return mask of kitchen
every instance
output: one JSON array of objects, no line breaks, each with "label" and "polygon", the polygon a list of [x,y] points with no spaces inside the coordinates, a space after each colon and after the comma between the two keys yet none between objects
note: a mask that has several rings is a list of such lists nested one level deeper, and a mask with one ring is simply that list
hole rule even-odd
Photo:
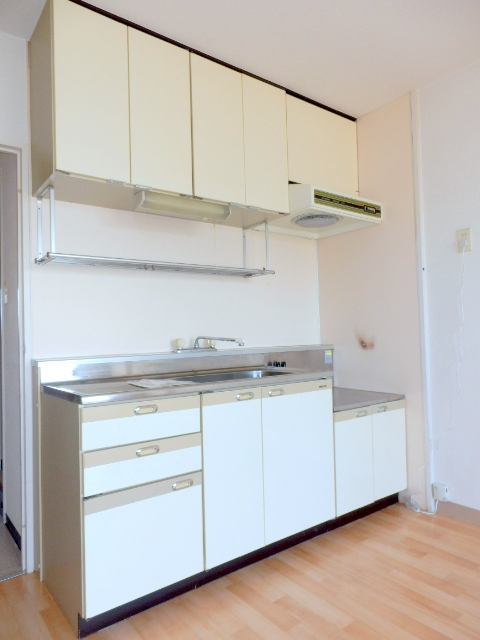
[{"label": "kitchen", "polygon": [[[34,358],[78,355],[167,352],[172,350],[171,340],[182,336],[191,342],[199,333],[242,336],[248,347],[319,343],[319,319],[321,315],[322,342],[335,344],[337,381],[344,386],[399,391],[407,396],[409,430],[410,492],[417,491],[418,473],[423,464],[422,410],[418,308],[416,286],[414,202],[410,136],[410,101],[406,98],[359,119],[359,175],[362,194],[385,204],[385,221],[380,227],[321,241],[319,247],[321,306],[319,311],[317,292],[317,242],[271,233],[271,261],[276,271],[275,279],[218,281],[214,278],[73,268],[48,266],[37,268],[27,261],[31,280]],[[235,229],[169,220],[159,220],[148,216],[67,204],[58,206],[58,246],[67,252],[125,256],[212,264],[241,263],[241,239]],[[254,239],[254,258],[263,259],[263,243]],[[373,349],[363,349],[360,343],[375,344]],[[335,280],[326,276],[334,271]]]}]

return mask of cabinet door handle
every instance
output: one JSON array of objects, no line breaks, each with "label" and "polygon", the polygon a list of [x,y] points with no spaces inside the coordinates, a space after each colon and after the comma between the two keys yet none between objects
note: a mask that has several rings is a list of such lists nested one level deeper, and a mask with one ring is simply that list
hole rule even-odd
[{"label": "cabinet door handle", "polygon": [[157,454],[161,451],[160,450],[159,446],[154,445],[156,446],[151,446],[143,448],[138,449],[136,452],[136,456],[139,457],[147,456]]},{"label": "cabinet door handle", "polygon": [[387,411],[387,407],[385,406],[381,406],[383,407],[377,407],[376,410],[377,413],[385,412]]},{"label": "cabinet door handle", "polygon": [[247,392],[245,393],[241,393],[236,396],[236,400],[239,401],[250,400],[254,399],[254,393],[252,392]]},{"label": "cabinet door handle", "polygon": [[188,488],[192,486],[194,481],[190,479],[188,480],[177,482],[172,484],[172,491],[176,491]]},{"label": "cabinet door handle", "polygon": [[155,413],[159,410],[158,409],[157,405],[143,405],[145,406],[140,406],[135,408],[134,413],[136,415],[141,415]]},{"label": "cabinet door handle", "polygon": [[361,411],[356,412],[356,418],[363,417],[367,416],[367,411],[365,410]]},{"label": "cabinet door handle", "polygon": [[283,387],[282,389],[278,389],[272,390],[268,392],[268,396],[271,397],[281,396],[285,394]]}]

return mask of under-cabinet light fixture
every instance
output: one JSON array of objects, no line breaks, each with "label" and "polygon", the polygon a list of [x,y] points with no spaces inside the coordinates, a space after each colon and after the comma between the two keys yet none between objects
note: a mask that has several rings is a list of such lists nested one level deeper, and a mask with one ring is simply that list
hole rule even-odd
[{"label": "under-cabinet light fixture", "polygon": [[229,206],[202,200],[203,199],[186,196],[179,196],[149,191],[140,191],[135,196],[135,210],[141,212],[199,221],[213,223],[221,223],[225,221],[230,214],[230,210]]}]

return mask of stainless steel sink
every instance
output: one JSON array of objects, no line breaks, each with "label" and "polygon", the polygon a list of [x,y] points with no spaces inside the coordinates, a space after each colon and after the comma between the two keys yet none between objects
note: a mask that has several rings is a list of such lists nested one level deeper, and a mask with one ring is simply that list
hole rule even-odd
[{"label": "stainless steel sink", "polygon": [[201,384],[199,383],[213,383],[234,380],[257,379],[277,376],[286,374],[291,372],[284,370],[249,370],[247,371],[237,371],[197,374],[189,376],[184,376],[175,379]]}]

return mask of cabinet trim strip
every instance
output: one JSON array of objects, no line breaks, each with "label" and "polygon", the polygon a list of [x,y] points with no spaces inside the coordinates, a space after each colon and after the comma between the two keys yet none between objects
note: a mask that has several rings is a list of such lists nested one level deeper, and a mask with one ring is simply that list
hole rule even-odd
[{"label": "cabinet trim strip", "polygon": [[[135,413],[135,409],[141,406],[152,406],[152,400],[147,400],[142,403],[141,401],[126,403],[121,403],[114,405],[106,405],[94,407],[81,408],[81,419],[83,423],[100,421],[119,418],[129,418],[141,420],[143,416]],[[200,409],[200,399],[198,393],[194,395],[171,398],[164,398],[153,401],[159,409],[155,414],[158,418],[162,413],[183,410]],[[147,416],[153,414],[146,414]]]},{"label": "cabinet trim strip", "polygon": [[354,122],[357,120],[355,117],[318,102],[314,100],[271,81],[209,55],[154,31],[132,22],[126,19],[83,1],[84,0],[69,0],[73,3],[93,11],[113,20],[157,38],[202,57],[228,68],[266,83],[273,86],[286,91],[287,94],[342,117]]},{"label": "cabinet trim strip", "polygon": [[125,446],[116,447],[111,449],[104,449],[83,454],[83,469],[94,467],[135,459],[142,456],[137,455],[137,451],[141,449],[158,448],[158,454],[177,451],[202,445],[200,432],[187,435],[179,436],[134,444]]},{"label": "cabinet trim strip", "polygon": [[86,499],[83,501],[85,517],[100,512],[120,507],[128,504],[171,493],[176,490],[173,486],[185,482],[191,482],[188,488],[197,486],[202,484],[202,471],[197,471],[192,473],[179,476],[173,478],[136,487]]}]

